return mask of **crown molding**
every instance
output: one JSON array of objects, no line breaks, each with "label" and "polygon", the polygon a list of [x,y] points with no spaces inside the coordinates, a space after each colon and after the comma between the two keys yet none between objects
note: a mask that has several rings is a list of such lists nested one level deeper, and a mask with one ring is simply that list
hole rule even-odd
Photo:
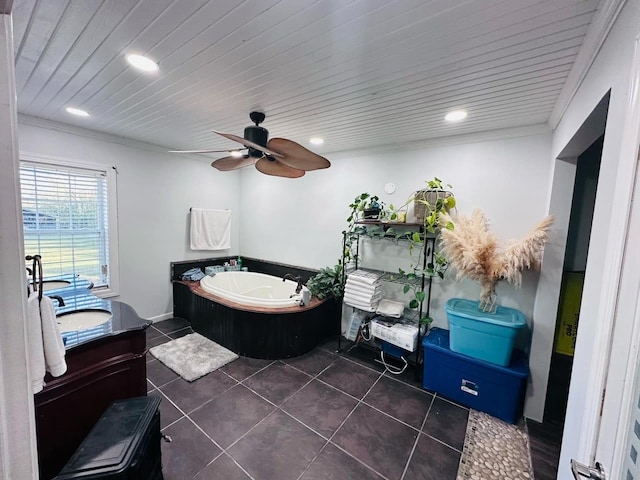
[{"label": "crown molding", "polygon": [[364,155],[403,151],[418,150],[426,148],[442,146],[470,144],[525,137],[541,135],[548,135],[552,132],[547,124],[537,124],[535,125],[509,128],[442,137],[394,145],[389,145],[353,150],[348,150],[329,152],[333,158],[339,158],[350,157],[354,155]]},{"label": "crown molding", "polygon": [[[18,114],[18,123],[21,125],[28,125],[92,139],[95,140],[118,144],[129,147],[150,151],[156,153],[162,153],[167,154],[169,149],[161,146],[119,136],[96,131],[64,123],[44,119],[22,114]],[[186,154],[182,157],[190,157],[194,159],[211,161],[211,158],[203,155],[192,155]]]},{"label": "crown molding", "polygon": [[611,29],[625,4],[627,0],[601,0],[597,10],[581,45],[575,60],[559,95],[548,122],[551,129],[555,129],[581,85],[602,47]]}]

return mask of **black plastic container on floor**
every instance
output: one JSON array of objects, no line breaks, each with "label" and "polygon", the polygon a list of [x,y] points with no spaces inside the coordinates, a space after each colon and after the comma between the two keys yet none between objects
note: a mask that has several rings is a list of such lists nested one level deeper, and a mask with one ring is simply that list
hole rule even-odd
[{"label": "black plastic container on floor", "polygon": [[160,418],[159,408],[160,397],[148,396],[115,401],[107,409],[70,459],[55,480],[88,479],[131,480],[162,480]]}]

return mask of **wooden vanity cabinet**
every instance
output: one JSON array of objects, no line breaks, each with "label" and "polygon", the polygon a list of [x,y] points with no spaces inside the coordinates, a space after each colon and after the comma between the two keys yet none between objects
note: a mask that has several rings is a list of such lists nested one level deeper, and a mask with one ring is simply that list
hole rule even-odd
[{"label": "wooden vanity cabinet", "polygon": [[66,358],[68,369],[64,375],[56,378],[47,375],[45,388],[34,397],[35,407],[40,479],[47,480],[57,475],[109,405],[115,400],[142,396],[146,396],[146,344],[145,329],[141,328],[96,339],[67,350]]}]

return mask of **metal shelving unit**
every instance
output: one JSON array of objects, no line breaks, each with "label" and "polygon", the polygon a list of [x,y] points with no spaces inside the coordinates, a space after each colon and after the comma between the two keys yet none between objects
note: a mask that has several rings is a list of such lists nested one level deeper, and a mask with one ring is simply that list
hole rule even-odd
[{"label": "metal shelving unit", "polygon": [[[383,234],[376,234],[375,239],[398,242],[407,242],[406,238],[396,238],[395,234],[385,235],[389,229],[400,227],[409,232],[416,231],[423,235],[422,266],[422,274],[413,281],[420,285],[420,290],[425,292],[425,300],[419,303],[418,312],[418,342],[413,361],[415,367],[416,379],[420,376],[422,360],[422,330],[419,324],[424,312],[428,317],[430,313],[430,303],[433,277],[425,274],[428,263],[434,264],[436,235],[424,235],[422,223],[407,223],[399,224],[382,222],[375,220],[363,220],[355,223],[362,227],[375,226],[381,226]],[[408,280],[397,272],[391,272],[367,268],[360,264],[360,243],[363,238],[369,239],[365,232],[345,233],[343,235],[343,248],[342,263],[344,267],[344,254],[347,243],[347,235],[356,235],[355,265],[355,270],[360,269],[375,272],[381,275],[380,281],[393,283],[406,284]],[[347,270],[343,267],[343,286],[346,282]],[[338,349],[341,350],[342,333],[341,331],[338,340]],[[356,341],[350,348],[356,347],[360,343]],[[355,307],[350,307],[355,311]]]}]

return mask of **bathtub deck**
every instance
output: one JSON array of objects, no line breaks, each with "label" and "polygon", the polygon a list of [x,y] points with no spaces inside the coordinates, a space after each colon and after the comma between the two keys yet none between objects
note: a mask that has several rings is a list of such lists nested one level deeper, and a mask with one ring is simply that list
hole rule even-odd
[{"label": "bathtub deck", "polygon": [[305,310],[313,309],[320,305],[323,301],[313,297],[308,306],[298,306],[298,305],[283,307],[272,307],[250,306],[235,302],[208,292],[201,287],[199,281],[192,282],[190,281],[181,281],[177,282],[187,285],[191,291],[195,294],[231,308],[248,312],[263,313],[267,314],[270,313],[284,314],[289,313],[298,313]]},{"label": "bathtub deck", "polygon": [[194,330],[242,356],[272,360],[289,358],[305,354],[332,335],[339,333],[339,317],[338,304],[333,301],[313,299],[308,306],[270,307],[262,307],[242,305],[220,297],[205,291],[199,286],[199,282],[173,281],[174,301],[174,315],[188,320]]}]

